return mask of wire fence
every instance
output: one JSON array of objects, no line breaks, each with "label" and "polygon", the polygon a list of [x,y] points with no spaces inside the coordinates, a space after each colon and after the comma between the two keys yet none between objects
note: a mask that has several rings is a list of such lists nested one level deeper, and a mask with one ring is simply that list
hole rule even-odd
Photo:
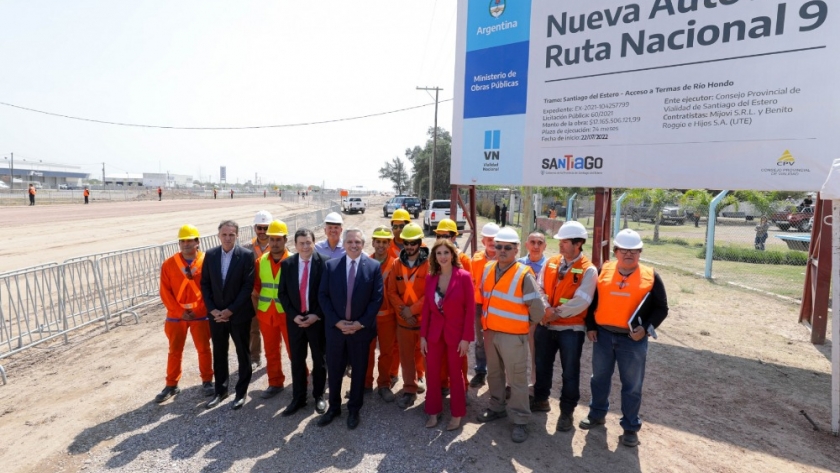
[{"label": "wire fence", "polygon": [[[674,203],[654,212],[639,203],[626,200],[620,203],[614,194],[611,219],[613,231],[629,228],[639,232],[645,243],[642,260],[655,266],[665,266],[712,278],[718,281],[780,296],[798,299],[802,297],[813,219],[811,202],[790,200],[773,203],[763,215],[748,202],[729,202],[710,213],[708,206]],[[565,220],[569,202],[547,198],[539,212],[538,227],[550,238]],[[594,196],[576,197],[572,203],[572,216],[592,232],[594,225]],[[707,262],[707,243],[710,227],[713,227],[712,260]],[[508,218],[515,225],[521,224],[522,216],[515,213]]]},{"label": "wire fence", "polygon": [[[32,347],[60,338],[67,344],[69,332],[99,323],[108,331],[115,317],[121,324],[125,315],[132,315],[135,322],[139,322],[138,310],[145,306],[160,303],[159,294],[160,268],[164,261],[179,251],[177,240],[163,244],[74,257],[62,263],[51,263],[0,273],[0,360],[19,353]],[[285,217],[291,233],[302,227],[316,229],[320,227],[327,213],[339,210],[339,203],[327,201],[328,207]],[[237,244],[249,244],[254,237],[253,226],[240,227]],[[200,247],[206,250],[220,245],[217,234],[200,238]],[[5,385],[7,381],[5,368],[0,364],[0,378]]]}]

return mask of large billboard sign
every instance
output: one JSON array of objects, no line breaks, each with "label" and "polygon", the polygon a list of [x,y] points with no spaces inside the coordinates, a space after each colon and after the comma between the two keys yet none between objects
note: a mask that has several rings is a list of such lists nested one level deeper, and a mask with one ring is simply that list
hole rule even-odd
[{"label": "large billboard sign", "polygon": [[777,190],[814,190],[820,187],[834,159],[840,157],[840,66],[838,13],[824,0],[755,1],[751,0],[612,0],[561,1],[539,0],[459,0],[453,142],[452,183],[462,184],[536,185],[541,186],[699,188]]}]

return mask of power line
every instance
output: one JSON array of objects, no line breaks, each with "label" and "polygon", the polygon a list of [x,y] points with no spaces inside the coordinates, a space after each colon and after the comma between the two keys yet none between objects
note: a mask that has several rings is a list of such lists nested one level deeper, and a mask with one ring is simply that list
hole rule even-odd
[{"label": "power line", "polygon": [[[399,113],[431,106],[436,105],[434,102],[416,106],[352,117],[339,118],[319,121],[285,124],[246,126],[204,127],[172,126],[126,123],[87,118],[68,115],[45,111],[3,102],[0,102],[0,105],[36,113],[62,118],[108,125],[142,128],[164,129],[177,130],[243,130],[299,127],[358,120]],[[452,98],[439,101],[444,102],[453,100]]]}]

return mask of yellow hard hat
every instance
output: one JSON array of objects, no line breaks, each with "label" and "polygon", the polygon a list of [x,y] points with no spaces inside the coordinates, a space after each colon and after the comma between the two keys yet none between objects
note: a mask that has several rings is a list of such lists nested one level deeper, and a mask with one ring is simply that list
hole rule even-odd
[{"label": "yellow hard hat", "polygon": [[443,219],[439,222],[435,232],[438,233],[444,233],[453,232],[458,236],[458,231],[456,222],[450,219]]},{"label": "yellow hard hat", "polygon": [[421,239],[423,238],[423,230],[418,224],[414,223],[408,223],[402,230],[400,237],[403,240],[409,240],[409,241]]},{"label": "yellow hard hat", "polygon": [[410,222],[411,218],[407,210],[401,208],[394,211],[392,217],[391,221],[403,221]]},{"label": "yellow hard hat", "polygon": [[379,226],[373,230],[372,238],[385,239],[393,239],[394,236],[390,228],[386,226]]},{"label": "yellow hard hat", "polygon": [[178,236],[178,240],[190,240],[200,238],[198,229],[194,226],[189,224],[185,224],[179,229]]},{"label": "yellow hard hat", "polygon": [[268,236],[288,236],[288,230],[287,225],[283,222],[279,220],[273,220],[268,226],[266,234]]}]

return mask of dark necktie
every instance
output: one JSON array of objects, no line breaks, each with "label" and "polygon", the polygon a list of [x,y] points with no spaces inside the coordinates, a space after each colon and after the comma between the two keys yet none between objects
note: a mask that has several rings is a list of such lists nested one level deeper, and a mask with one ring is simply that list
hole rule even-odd
[{"label": "dark necktie", "polygon": [[356,272],[356,264],[355,260],[351,260],[351,266],[349,272],[347,283],[347,298],[345,316],[346,320],[351,320],[351,310],[352,294],[354,287]]}]

